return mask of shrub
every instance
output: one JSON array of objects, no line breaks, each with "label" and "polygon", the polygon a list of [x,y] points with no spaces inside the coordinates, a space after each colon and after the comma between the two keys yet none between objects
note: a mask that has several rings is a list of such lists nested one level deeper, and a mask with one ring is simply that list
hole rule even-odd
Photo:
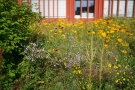
[{"label": "shrub", "polygon": [[[23,45],[27,45],[29,43],[25,41],[28,41],[30,39],[31,33],[30,24],[35,22],[38,18],[38,14],[34,13],[31,11],[31,7],[29,6],[26,7],[26,6],[22,4],[18,4],[17,1],[18,0],[0,0],[0,50],[2,54],[3,58],[0,64],[2,64],[0,68],[0,86],[4,84],[6,87],[7,86],[11,84],[8,82],[13,82],[14,79],[18,77],[16,73],[17,73],[15,69],[16,69],[18,63],[20,63],[22,61],[23,55],[21,55],[21,52],[24,50]],[[5,84],[3,83],[7,83]]]}]

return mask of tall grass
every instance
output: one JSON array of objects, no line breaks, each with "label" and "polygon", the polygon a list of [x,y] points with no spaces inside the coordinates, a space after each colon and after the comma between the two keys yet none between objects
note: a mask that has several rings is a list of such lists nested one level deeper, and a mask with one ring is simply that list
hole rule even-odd
[{"label": "tall grass", "polygon": [[[91,22],[83,22],[79,20],[72,22],[61,19],[55,22],[50,22],[44,21],[39,24],[35,24],[31,26],[32,31],[34,29],[33,33],[33,37],[38,36],[36,43],[33,39],[30,43],[39,44],[35,47],[31,46],[27,46],[27,49],[25,53],[27,53],[27,57],[31,57],[31,55],[36,55],[32,58],[24,58],[25,62],[29,61],[30,65],[34,62],[34,67],[37,71],[33,70],[29,73],[30,77],[34,78],[33,84],[29,86],[33,88],[38,88],[54,90],[83,90],[107,89],[133,89],[135,81],[133,76],[135,72],[134,71],[134,61],[133,63],[134,58],[133,43],[135,39],[134,36],[135,21],[133,17],[133,19],[124,18],[122,19],[117,18],[113,19],[102,19],[95,21]],[[32,79],[25,80],[30,83]],[[29,49],[31,54],[28,54],[28,47]],[[34,74],[39,76],[30,76]],[[33,48],[36,51],[32,51]],[[38,84],[35,82],[39,82]]]}]

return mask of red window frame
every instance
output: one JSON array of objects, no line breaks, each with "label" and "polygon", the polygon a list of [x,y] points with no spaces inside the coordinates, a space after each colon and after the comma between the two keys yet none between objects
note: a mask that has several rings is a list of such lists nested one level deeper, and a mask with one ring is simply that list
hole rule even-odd
[{"label": "red window frame", "polygon": [[[103,18],[103,11],[104,9],[103,8],[104,0],[95,0],[94,3],[95,4],[94,11],[94,18],[79,18],[82,20],[95,20],[101,18]],[[75,14],[75,0],[67,0],[67,19],[72,20],[76,19],[74,18]]]}]

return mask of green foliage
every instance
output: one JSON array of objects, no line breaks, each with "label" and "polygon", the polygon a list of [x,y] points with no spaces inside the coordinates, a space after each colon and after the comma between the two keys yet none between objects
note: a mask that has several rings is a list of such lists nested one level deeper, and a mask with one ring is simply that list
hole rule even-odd
[{"label": "green foliage", "polygon": [[0,87],[6,87],[13,86],[14,82],[14,80],[20,76],[16,70],[17,66],[22,60],[24,56],[21,53],[23,52],[24,48],[23,46],[28,44],[29,43],[25,41],[27,41],[30,39],[32,31],[29,27],[30,27],[31,23],[37,22],[35,21],[38,20],[38,14],[34,13],[31,11],[31,7],[29,6],[26,7],[25,5],[21,4],[21,5],[17,3],[17,0],[0,0],[0,49],[2,52],[0,52],[1,53],[2,53],[2,63],[0,63],[1,64],[2,64],[0,68]]},{"label": "green foliage", "polygon": [[31,23],[34,22],[35,18],[36,19],[35,15],[36,16],[31,10],[30,7],[26,7],[25,5],[18,5],[15,1],[11,0],[2,0],[4,1],[0,1],[0,13],[1,11],[0,16],[0,37],[1,35],[0,42],[0,46],[4,51],[5,52],[10,52],[15,49],[20,49],[19,46],[22,43],[29,38],[30,32],[29,28],[28,28]]},{"label": "green foliage", "polygon": [[[96,90],[101,89],[105,90],[134,89],[135,78],[133,78],[135,66],[134,59],[135,61],[134,52],[134,36],[133,38],[135,24],[135,20],[125,19],[126,18],[120,19],[119,18],[113,19],[103,19],[96,21],[92,22],[81,22],[83,21],[71,22],[65,21],[61,19],[56,22],[46,22],[40,23],[36,21],[38,19],[38,15],[32,12],[30,7],[23,5],[19,5],[15,2],[7,0],[1,0],[0,3],[0,48],[3,52],[3,56],[2,67],[0,67],[0,89],[4,89],[11,90],[9,89],[32,90]],[[124,22],[128,20],[130,22]]]}]

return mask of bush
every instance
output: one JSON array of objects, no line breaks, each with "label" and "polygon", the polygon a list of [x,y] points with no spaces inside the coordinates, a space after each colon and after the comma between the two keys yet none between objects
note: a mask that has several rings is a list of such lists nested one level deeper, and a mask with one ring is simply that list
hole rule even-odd
[{"label": "bush", "polygon": [[[21,5],[16,2],[18,0],[0,0],[0,50],[3,55],[0,56],[3,56],[3,59],[1,59],[2,65],[0,65],[1,66],[0,69],[0,87],[4,85],[7,86],[11,83],[8,82],[11,82],[16,78],[18,77],[17,74],[16,70],[17,64],[21,62],[23,57],[23,55],[21,55],[21,52],[24,50],[23,45],[27,45],[29,43],[25,41],[28,41],[30,39],[31,35],[32,32],[30,28],[29,28],[31,23],[34,23],[38,18],[39,17],[38,14],[34,13],[31,11],[31,7],[29,6],[26,7],[25,5],[21,4]],[[4,84],[5,83],[7,84]]]}]

